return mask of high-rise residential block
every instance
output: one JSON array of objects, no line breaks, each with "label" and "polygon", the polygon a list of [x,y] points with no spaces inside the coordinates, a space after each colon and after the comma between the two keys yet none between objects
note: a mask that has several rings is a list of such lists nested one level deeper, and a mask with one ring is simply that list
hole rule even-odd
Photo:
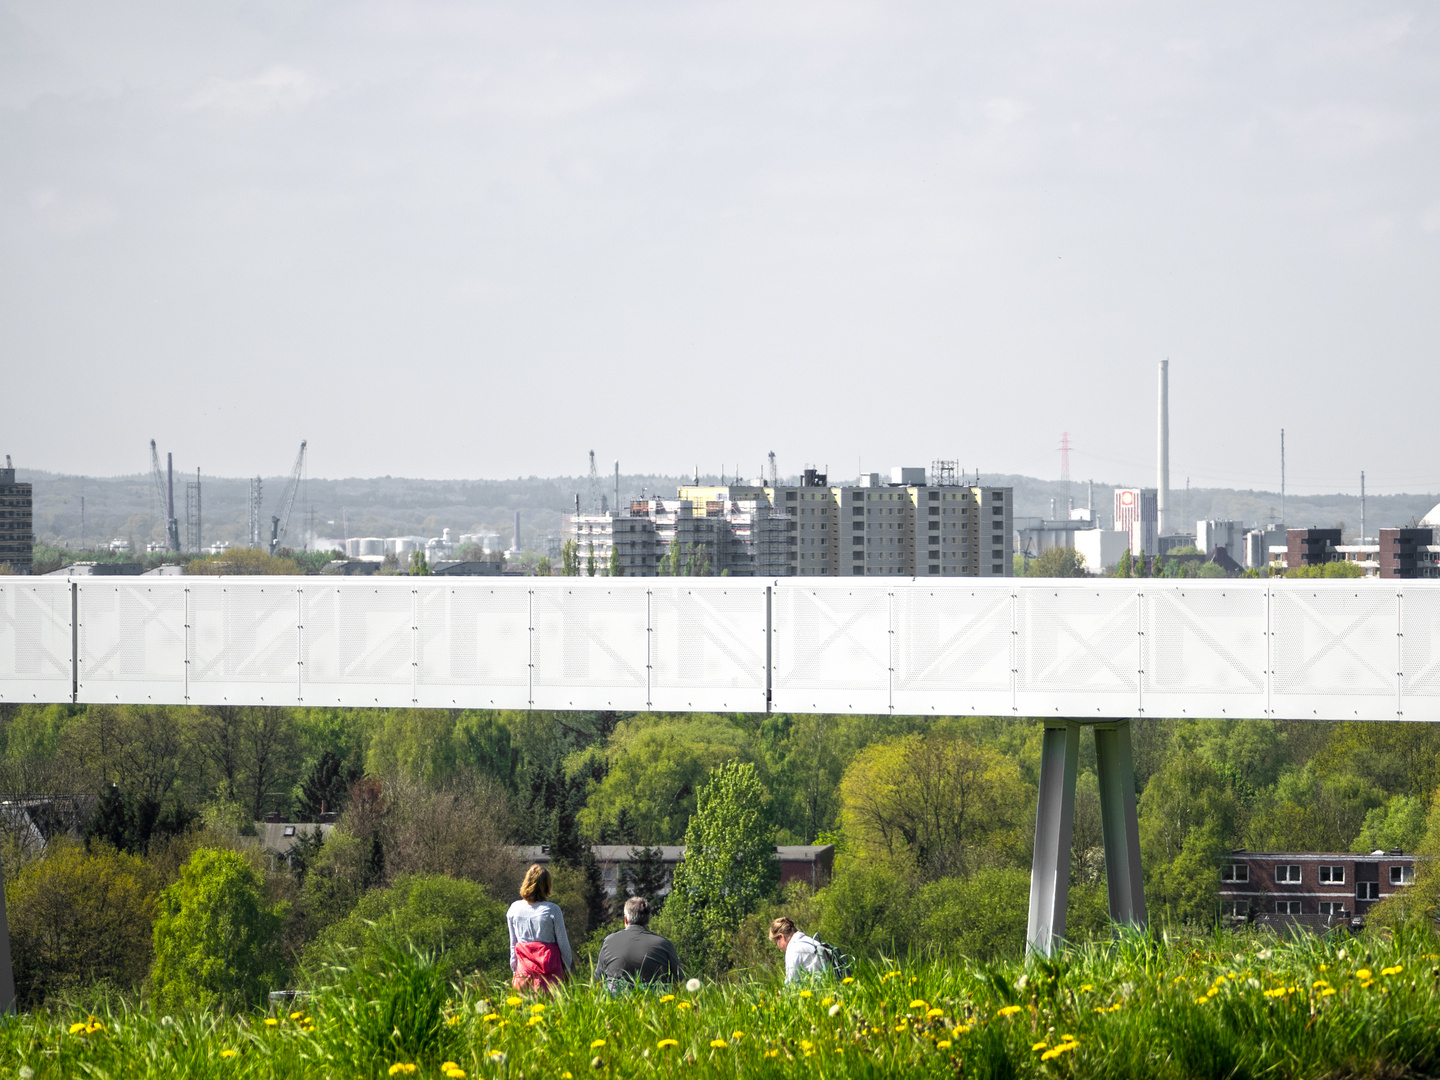
[{"label": "high-rise residential block", "polygon": [[33,493],[31,484],[17,482],[10,458],[7,454],[4,468],[0,468],[0,565],[8,564],[12,571],[21,574],[29,574],[32,570],[34,541],[33,530]]}]

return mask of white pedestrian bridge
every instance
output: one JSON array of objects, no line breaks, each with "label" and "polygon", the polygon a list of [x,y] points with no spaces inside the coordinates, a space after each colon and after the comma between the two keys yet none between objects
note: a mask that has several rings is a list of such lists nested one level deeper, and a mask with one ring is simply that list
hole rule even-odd
[{"label": "white pedestrian bridge", "polygon": [[[1130,737],[1134,718],[1440,721],[1440,582],[1379,580],[957,579],[850,578],[716,579],[305,577],[45,577],[0,577],[0,702],[39,702],[833,713],[1027,717],[1044,719],[1028,938],[1032,951],[1049,952],[1064,938],[1075,777],[1081,728],[1094,728],[1111,917],[1119,924],[1145,923]],[[0,1004],[14,1000],[0,899]]]},{"label": "white pedestrian bridge", "polygon": [[708,711],[783,711],[1056,717],[1090,720],[1149,717],[1440,720],[1440,582],[1360,580],[1013,579],[747,578],[63,577],[0,577],[0,701]]}]

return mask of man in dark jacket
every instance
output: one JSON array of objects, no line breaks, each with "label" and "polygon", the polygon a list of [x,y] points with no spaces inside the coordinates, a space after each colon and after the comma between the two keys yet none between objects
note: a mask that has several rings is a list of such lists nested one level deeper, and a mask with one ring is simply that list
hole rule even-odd
[{"label": "man in dark jacket", "polygon": [[675,982],[681,978],[681,969],[676,948],[668,939],[649,930],[650,906],[645,897],[633,897],[626,901],[623,911],[624,929],[608,935],[603,942],[596,965],[596,979],[603,979],[611,993],[618,993],[634,983],[658,981]]}]

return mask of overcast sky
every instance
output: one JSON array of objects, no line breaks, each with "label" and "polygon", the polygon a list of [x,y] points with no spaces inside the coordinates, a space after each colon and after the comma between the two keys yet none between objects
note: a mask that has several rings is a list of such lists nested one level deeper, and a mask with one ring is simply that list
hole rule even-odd
[{"label": "overcast sky", "polygon": [[1371,491],[1440,491],[1436,427],[1440,380],[1440,6],[1420,3],[928,3],[322,2],[35,2],[0,4],[0,447],[20,465],[101,475],[145,469],[152,436],[185,467],[222,475],[287,472],[301,437],[309,439],[311,476],[495,477],[582,472],[592,447],[606,470],[757,472],[773,448],[785,473],[815,462],[838,476],[956,457],[964,468],[1058,476],[1060,432],[1071,433],[1073,477],[1154,483],[1156,363],[1171,358],[1172,486],[1278,487],[1278,429],[1286,428],[1291,491],[1354,490],[1363,467]]}]

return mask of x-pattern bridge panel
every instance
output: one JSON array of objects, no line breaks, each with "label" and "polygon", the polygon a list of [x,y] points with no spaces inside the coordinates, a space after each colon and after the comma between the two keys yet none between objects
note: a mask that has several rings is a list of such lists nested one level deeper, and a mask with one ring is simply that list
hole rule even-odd
[{"label": "x-pattern bridge panel", "polygon": [[0,701],[45,701],[729,711],[779,710],[948,715],[1001,714],[1087,719],[1202,716],[1440,721],[1440,582],[1302,581],[781,579],[437,578],[16,578],[0,582]]}]

